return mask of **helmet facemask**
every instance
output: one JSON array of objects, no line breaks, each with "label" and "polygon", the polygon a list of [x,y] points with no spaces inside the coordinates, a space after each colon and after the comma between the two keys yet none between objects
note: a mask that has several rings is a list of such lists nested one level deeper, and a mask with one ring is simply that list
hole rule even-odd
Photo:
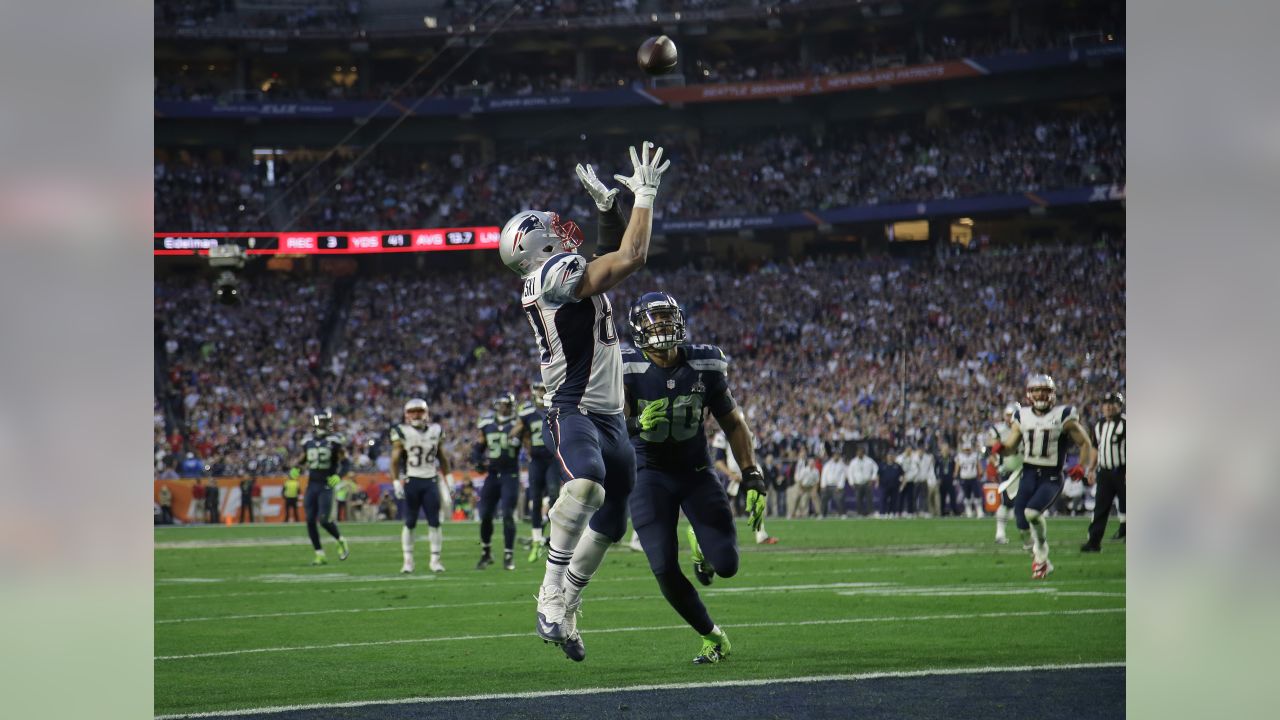
[{"label": "helmet facemask", "polygon": [[428,415],[428,407],[426,402],[421,399],[413,399],[406,403],[404,410],[404,417],[406,422],[416,429],[422,429],[427,425]]},{"label": "helmet facemask", "polygon": [[1049,410],[1053,405],[1055,398],[1055,392],[1053,386],[1043,385],[1028,387],[1027,394],[1028,399],[1034,410],[1042,413]]},{"label": "helmet facemask", "polygon": [[584,243],[584,234],[574,220],[561,220],[556,212],[548,212],[551,222],[550,233],[559,238],[561,247],[564,251],[573,252]]}]

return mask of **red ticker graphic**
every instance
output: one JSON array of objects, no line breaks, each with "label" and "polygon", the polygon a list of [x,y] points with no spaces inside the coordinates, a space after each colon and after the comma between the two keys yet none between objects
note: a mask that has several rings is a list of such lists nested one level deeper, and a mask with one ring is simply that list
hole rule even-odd
[{"label": "red ticker graphic", "polygon": [[415,252],[494,249],[498,246],[500,227],[473,227],[364,231],[260,233],[245,232],[225,233],[154,233],[154,255],[207,255],[211,246],[237,244],[251,255],[358,254],[397,252]]}]

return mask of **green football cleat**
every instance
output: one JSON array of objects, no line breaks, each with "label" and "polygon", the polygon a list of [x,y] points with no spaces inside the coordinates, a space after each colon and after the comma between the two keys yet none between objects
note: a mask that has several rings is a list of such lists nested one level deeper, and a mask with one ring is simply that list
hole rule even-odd
[{"label": "green football cleat", "polygon": [[703,639],[702,647],[693,660],[693,664],[715,664],[730,654],[731,645],[726,635],[722,630],[715,639]]},{"label": "green football cleat", "polygon": [[714,576],[714,569],[710,564],[706,562],[705,558],[699,547],[695,532],[691,526],[686,528],[687,537],[690,544],[693,563],[693,570],[696,578],[701,585],[708,586],[712,584]]},{"label": "green football cleat", "polygon": [[527,562],[532,563],[538,562],[542,558],[544,550],[544,544],[541,542],[531,543],[531,547],[527,557]]},{"label": "green football cleat", "polygon": [[344,561],[350,556],[349,544],[345,538],[338,538],[337,541],[340,551],[339,560]]},{"label": "green football cleat", "polygon": [[327,559],[325,555],[321,552],[317,552],[311,564],[313,566],[318,566],[327,565]]}]

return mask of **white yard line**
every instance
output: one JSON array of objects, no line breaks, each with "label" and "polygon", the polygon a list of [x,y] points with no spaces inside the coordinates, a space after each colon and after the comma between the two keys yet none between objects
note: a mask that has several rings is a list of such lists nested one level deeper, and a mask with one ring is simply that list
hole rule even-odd
[{"label": "white yard line", "polygon": [[1124,662],[1055,664],[1019,666],[999,666],[956,668],[936,668],[907,671],[883,671],[847,674],[688,683],[672,683],[603,688],[584,688],[512,693],[486,694],[466,696],[424,697],[264,707],[260,708],[156,716],[154,720],[190,720],[313,710],[325,710],[407,704],[426,704],[499,700],[537,699],[537,698],[712,688],[774,686],[778,684],[808,684],[839,681],[861,681],[891,678],[909,678],[979,674],[1124,668]]},{"label": "white yard line", "polygon": [[[1125,608],[1094,608],[1074,610],[1005,612],[829,619],[804,621],[727,624],[723,627],[747,628],[788,627],[894,622],[912,622],[1001,618],[1058,616],[1123,613]],[[532,639],[536,636],[532,631],[528,632],[422,638],[313,645],[257,648],[178,655],[156,656],[155,662],[266,653],[292,652],[355,647],[364,647],[443,642],[489,640],[524,637]],[[687,629],[687,625],[621,627],[592,630],[590,634],[661,631]]]}]

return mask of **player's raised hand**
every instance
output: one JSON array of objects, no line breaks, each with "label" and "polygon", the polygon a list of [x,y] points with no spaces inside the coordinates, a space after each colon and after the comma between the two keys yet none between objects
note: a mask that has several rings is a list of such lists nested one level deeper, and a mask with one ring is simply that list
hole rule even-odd
[{"label": "player's raised hand", "polygon": [[650,141],[643,141],[641,148],[641,152],[638,156],[634,146],[629,148],[630,156],[633,166],[633,174],[629,177],[614,175],[615,179],[632,191],[635,197],[635,206],[651,209],[662,175],[669,167],[670,160],[660,164],[664,148],[657,147],[651,158],[650,150],[656,146]]},{"label": "player's raised hand", "polygon": [[597,207],[602,213],[611,209],[614,204],[614,197],[621,191],[616,188],[608,188],[598,179],[592,166],[588,165],[576,164],[576,173],[580,181],[591,196]]}]

